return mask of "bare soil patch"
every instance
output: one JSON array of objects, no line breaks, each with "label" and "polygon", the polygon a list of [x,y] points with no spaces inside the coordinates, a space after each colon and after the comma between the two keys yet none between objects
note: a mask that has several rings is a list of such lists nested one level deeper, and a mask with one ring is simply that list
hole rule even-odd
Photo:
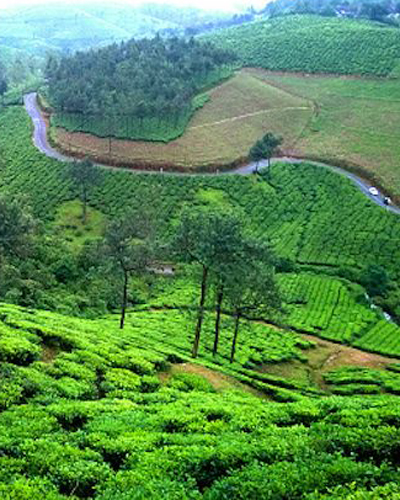
[{"label": "bare soil patch", "polygon": [[250,393],[258,397],[265,399],[267,398],[265,394],[249,386],[238,381],[233,377],[224,374],[220,372],[195,363],[184,363],[180,364],[174,364],[169,371],[159,374],[161,382],[165,383],[173,375],[179,373],[188,373],[197,375],[202,377],[208,381],[216,391],[235,390],[239,390]]}]

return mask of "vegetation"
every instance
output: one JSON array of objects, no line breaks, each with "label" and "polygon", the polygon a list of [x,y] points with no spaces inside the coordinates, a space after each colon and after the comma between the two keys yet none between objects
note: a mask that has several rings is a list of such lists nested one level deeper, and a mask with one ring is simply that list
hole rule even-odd
[{"label": "vegetation", "polygon": [[[162,499],[222,499],[229,488],[231,498],[273,498],[283,494],[296,499],[327,498],[347,498],[356,490],[365,496],[397,491],[398,402],[396,397],[377,396],[361,399],[333,398],[317,399],[299,395],[297,391],[275,387],[277,395],[297,397],[297,402],[283,404],[264,400],[239,390],[218,391],[200,375],[187,374],[164,376],[171,359],[178,359],[176,347],[171,347],[171,331],[182,339],[182,322],[177,321],[176,313],[138,313],[123,332],[119,332],[117,318],[89,321],[2,305],[1,381],[0,385],[2,453],[0,490],[4,498],[38,499],[93,498],[104,500],[149,496]],[[340,482],[342,497],[334,489]]]},{"label": "vegetation", "polygon": [[272,16],[295,13],[302,14],[315,14],[333,17],[364,18],[387,23],[396,24],[397,16],[400,12],[400,4],[397,2],[389,2],[385,0],[352,0],[344,2],[337,0],[297,0],[293,1],[289,0],[276,0],[267,4],[264,10],[265,13]]},{"label": "vegetation", "polygon": [[[152,207],[162,236],[166,238],[172,236],[175,222],[181,212],[182,204],[214,206],[223,211],[233,210],[244,223],[246,232],[256,239],[266,242],[270,241],[275,254],[289,263],[283,267],[297,271],[296,266],[310,266],[325,274],[347,277],[350,281],[361,283],[369,265],[378,265],[384,268],[390,279],[389,292],[381,297],[380,305],[388,309],[394,316],[399,317],[399,248],[397,244],[400,228],[398,218],[370,201],[347,179],[325,169],[307,165],[283,165],[273,164],[269,173],[253,178],[234,176],[212,177],[208,176],[184,177],[161,175],[136,175],[122,171],[103,171],[104,182],[89,193],[89,205],[102,213],[110,220],[140,208],[144,199]],[[20,109],[8,109],[0,119],[0,144],[5,164],[1,173],[1,189],[14,193],[23,193],[29,197],[34,216],[51,221],[61,203],[78,198],[78,193],[65,179],[64,166],[39,154],[31,143],[28,117]],[[68,285],[75,293],[70,306],[81,313],[94,298],[86,295],[86,300],[76,293],[74,271]],[[119,294],[114,292],[105,299],[113,307],[120,302]],[[88,269],[99,259],[93,256],[87,262]]]},{"label": "vegetation", "polygon": [[81,155],[90,154],[95,158],[123,165],[134,165],[142,168],[171,167],[187,171],[213,169],[233,164],[247,155],[249,150],[262,134],[270,131],[284,139],[281,153],[317,159],[342,166],[366,177],[375,185],[382,185],[397,202],[400,195],[400,180],[397,166],[400,150],[397,138],[400,133],[400,94],[397,80],[342,79],[334,77],[316,77],[296,75],[277,75],[258,70],[243,70],[230,80],[210,93],[211,100],[194,117],[184,135],[170,144],[131,143],[113,140],[111,156],[108,141],[89,136],[68,133],[57,130],[56,141],[65,149]]},{"label": "vegetation", "polygon": [[294,150],[296,154],[308,158],[315,158],[344,167],[362,175],[378,185],[382,185],[395,199],[399,200],[400,186],[396,159],[400,153],[396,140],[400,127],[399,87],[396,80],[341,79],[333,77],[319,77],[288,75],[281,76],[269,73],[256,72],[258,76],[267,83],[277,87],[283,91],[314,101],[315,113],[296,141],[295,146],[291,144],[287,147],[285,130],[279,132],[285,139],[285,147],[289,153]]},{"label": "vegetation", "polygon": [[[372,202],[346,177],[316,165],[275,162],[257,176],[205,176],[146,175],[98,167],[88,161],[72,164],[56,162],[38,153],[32,141],[29,119],[19,107],[0,110],[0,498],[7,500],[227,500],[370,500],[399,498],[400,354],[400,278],[400,219]],[[280,142],[280,127],[291,131],[284,147],[297,147],[323,114],[311,93],[281,90],[279,81],[267,86],[261,71],[243,71],[231,82],[212,91],[211,98],[231,89],[222,114],[213,109],[214,121],[195,125],[205,129],[234,122],[247,152],[262,129],[264,136],[250,151],[251,158],[270,160]],[[334,85],[354,92],[352,99],[366,108],[360,88],[370,97],[385,98],[390,82],[377,90],[372,82],[335,81]],[[202,50],[198,42],[156,41],[139,43],[157,49],[176,46]],[[236,98],[236,108],[227,110],[227,102]],[[272,128],[264,120],[268,117],[279,124]],[[253,120],[249,132],[241,120]],[[108,139],[108,156],[112,154],[113,140]]]},{"label": "vegetation", "polygon": [[373,369],[354,367],[346,367],[335,370],[328,373],[324,376],[325,382],[329,385],[329,389],[336,394],[344,395],[365,394],[378,394],[384,392],[398,395],[400,390],[400,378],[397,365],[389,365],[386,371]]},{"label": "vegetation", "polygon": [[221,85],[208,92],[209,100],[196,112],[182,136],[169,144],[102,139],[92,135],[68,132],[62,129],[52,129],[51,136],[55,144],[65,151],[80,156],[89,156],[100,161],[117,165],[154,169],[162,167],[188,171],[221,168],[244,161],[249,150],[262,133],[270,130],[276,135],[284,136],[286,148],[293,148],[299,136],[313,115],[313,108],[309,101],[295,96],[262,82],[254,73],[243,70]]},{"label": "vegetation", "polygon": [[83,224],[86,224],[87,218],[87,205],[90,189],[100,184],[102,180],[102,172],[94,165],[90,161],[86,160],[82,162],[73,162],[69,168],[68,175],[72,183],[75,184],[75,188],[80,192],[80,197],[82,205],[82,218]]},{"label": "vegetation", "polygon": [[258,163],[262,160],[266,159],[269,168],[271,159],[277,153],[278,147],[283,143],[283,139],[279,137],[275,137],[272,133],[268,132],[252,146],[249,152],[249,159],[257,164],[257,172],[258,170]]},{"label": "vegetation", "polygon": [[122,294],[120,328],[124,329],[126,311],[128,303],[128,296],[129,278],[132,273],[138,275],[147,271],[151,264],[153,248],[151,237],[154,236],[152,233],[151,221],[146,217],[144,212],[126,214],[124,218],[114,221],[109,227],[106,233],[105,244],[105,251],[119,267],[123,274],[123,290]]},{"label": "vegetation", "polygon": [[130,39],[151,38],[160,33],[164,35],[179,34],[190,26],[211,22],[217,23],[230,17],[222,12],[209,12],[194,8],[188,7],[175,8],[167,5],[152,4],[136,6],[119,4],[114,5],[101,1],[86,3],[73,2],[67,6],[60,4],[33,5],[13,8],[0,11],[0,43],[12,48],[17,48],[32,54],[43,56],[49,53],[68,53],[78,50],[84,50]]},{"label": "vegetation", "polygon": [[314,73],[327,73],[384,76],[389,76],[397,67],[399,63],[398,53],[400,45],[400,30],[366,21],[305,15],[303,16],[296,15],[273,18],[215,32],[208,39],[221,48],[233,50],[237,55],[244,66],[259,67],[271,70]]},{"label": "vegetation", "polygon": [[48,97],[56,112],[55,124],[74,131],[88,131],[103,136],[111,136],[134,139],[163,140],[167,142],[181,134],[194,110],[204,103],[204,99],[194,101],[194,97],[206,86],[217,81],[226,76],[226,66],[232,64],[234,59],[233,55],[227,51],[215,48],[207,43],[175,38],[164,39],[157,37],[151,40],[132,41],[94,51],[83,52],[58,60],[52,57],[47,64]]}]

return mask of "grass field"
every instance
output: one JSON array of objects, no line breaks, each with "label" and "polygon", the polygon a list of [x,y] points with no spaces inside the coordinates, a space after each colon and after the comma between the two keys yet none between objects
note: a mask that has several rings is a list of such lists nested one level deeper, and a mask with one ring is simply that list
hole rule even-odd
[{"label": "grass field", "polygon": [[317,111],[312,120],[304,130],[296,145],[293,153],[305,157],[315,157],[343,165],[362,172],[382,185],[399,200],[400,194],[400,145],[398,139],[400,135],[400,88],[397,80],[375,80],[348,78],[294,75],[281,75],[256,72],[259,78],[288,92],[315,101]]},{"label": "grass field", "polygon": [[306,99],[300,98],[266,84],[254,74],[247,71],[241,71],[233,78],[210,92],[210,101],[196,113],[184,135],[171,143],[165,144],[112,140],[110,156],[110,141],[85,134],[75,133],[71,134],[61,129],[53,130],[52,139],[64,150],[83,155],[88,154],[100,160],[109,161],[123,165],[176,167],[189,170],[234,163],[245,158],[251,145],[268,129],[284,136],[287,147],[293,146],[312,115],[312,104]]}]

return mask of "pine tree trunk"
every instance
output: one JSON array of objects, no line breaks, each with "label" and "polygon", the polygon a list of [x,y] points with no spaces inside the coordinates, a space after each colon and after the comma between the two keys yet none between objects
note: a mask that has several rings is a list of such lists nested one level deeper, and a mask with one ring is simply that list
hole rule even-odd
[{"label": "pine tree trunk", "polygon": [[233,339],[232,344],[230,360],[230,363],[233,363],[235,358],[236,348],[238,335],[239,331],[240,321],[240,314],[238,310],[236,310],[235,315],[235,326]]},{"label": "pine tree trunk", "polygon": [[214,341],[213,352],[213,356],[217,356],[216,355],[218,351],[219,337],[220,329],[221,311],[223,299],[223,287],[221,286],[218,291],[217,297],[216,310],[215,334]]},{"label": "pine tree trunk", "polygon": [[120,324],[120,329],[124,328],[126,312],[127,305],[128,287],[128,281],[129,277],[128,272],[124,270],[124,277],[123,294]]},{"label": "pine tree trunk", "polygon": [[207,288],[208,268],[205,266],[203,266],[203,271],[201,287],[201,294],[198,315],[195,333],[195,337],[192,352],[192,358],[196,358],[198,354],[202,325],[204,316],[204,307],[206,295]]}]

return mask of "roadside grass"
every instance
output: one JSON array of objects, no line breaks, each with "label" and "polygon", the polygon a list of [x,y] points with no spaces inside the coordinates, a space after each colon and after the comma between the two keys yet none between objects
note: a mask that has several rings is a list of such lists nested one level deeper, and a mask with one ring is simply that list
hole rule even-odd
[{"label": "roadside grass", "polygon": [[210,100],[197,112],[183,136],[167,144],[161,144],[139,141],[109,140],[82,133],[69,133],[63,129],[52,129],[51,138],[61,149],[79,156],[89,155],[100,161],[121,165],[143,167],[160,167],[167,168],[172,166],[187,170],[204,169],[232,164],[244,159],[253,143],[265,132],[271,130],[275,133],[283,135],[287,146],[292,147],[313,113],[312,104],[308,100],[300,98],[262,82],[255,74],[246,70],[242,70],[229,80],[209,92]]},{"label": "roadside grass", "polygon": [[86,241],[92,240],[102,236],[104,233],[106,222],[106,218],[100,211],[90,207],[87,208],[87,220],[85,225],[82,220],[82,204],[78,199],[63,203],[59,208],[56,213],[55,219],[52,223],[54,229],[64,237],[74,251],[78,252],[83,246]]}]

